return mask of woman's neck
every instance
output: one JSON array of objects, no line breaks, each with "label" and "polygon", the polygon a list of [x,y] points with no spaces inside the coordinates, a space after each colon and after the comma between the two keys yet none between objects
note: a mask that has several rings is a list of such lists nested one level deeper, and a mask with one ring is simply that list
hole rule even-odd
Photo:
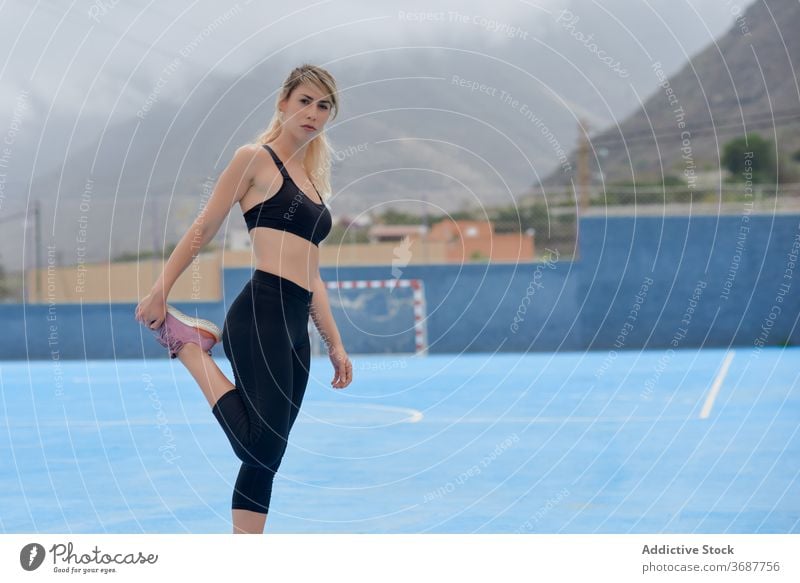
[{"label": "woman's neck", "polygon": [[296,164],[303,166],[308,145],[308,143],[298,143],[286,132],[282,132],[272,143],[279,151],[279,157],[286,163],[286,159],[291,159]]}]

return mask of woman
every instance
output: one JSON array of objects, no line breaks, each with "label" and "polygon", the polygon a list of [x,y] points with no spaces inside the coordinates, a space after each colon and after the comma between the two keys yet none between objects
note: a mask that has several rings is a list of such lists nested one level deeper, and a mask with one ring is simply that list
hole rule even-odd
[{"label": "woman", "polygon": [[[136,307],[136,319],[153,331],[157,340],[185,365],[200,387],[241,463],[232,499],[233,533],[263,533],[275,474],[285,452],[288,436],[301,404],[309,375],[310,349],[307,325],[310,314],[324,341],[335,370],[332,387],[345,388],[352,381],[352,369],[331,312],[326,287],[319,274],[319,244],[329,233],[332,221],[325,201],[330,190],[330,156],[323,128],[338,100],[335,81],[326,70],[306,63],[291,72],[282,87],[271,124],[255,143],[241,146],[221,176],[205,208],[175,248],[150,293]],[[222,332],[210,322],[190,317],[165,304],[170,288],[200,250],[214,236],[237,201],[244,214],[251,238],[256,267],[252,277],[229,307]],[[234,384],[221,372],[210,355],[210,348],[220,340],[233,369]],[[327,194],[323,199],[315,183]]]}]

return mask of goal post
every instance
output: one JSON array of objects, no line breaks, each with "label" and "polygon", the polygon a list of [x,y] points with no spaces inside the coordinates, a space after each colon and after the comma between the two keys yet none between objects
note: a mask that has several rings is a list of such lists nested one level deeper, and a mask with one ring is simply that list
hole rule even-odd
[{"label": "goal post", "polygon": [[[418,355],[427,355],[428,347],[425,287],[422,279],[365,279],[361,280],[339,280],[326,282],[331,309],[348,352],[369,353],[385,353],[412,352]],[[309,318],[309,333],[312,339],[312,352],[319,355],[324,351],[323,341],[313,322]],[[410,338],[413,333],[413,344]]]}]

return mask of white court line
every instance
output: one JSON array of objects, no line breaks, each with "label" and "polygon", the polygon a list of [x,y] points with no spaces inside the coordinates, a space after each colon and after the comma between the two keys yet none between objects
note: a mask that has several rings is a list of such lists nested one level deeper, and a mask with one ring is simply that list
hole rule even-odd
[{"label": "white court line", "polygon": [[735,352],[731,349],[727,354],[713,383],[710,390],[699,416],[700,419],[708,418],[715,399],[720,389],[734,356]]},{"label": "white court line", "polygon": [[[157,425],[155,416],[151,418],[143,418],[138,416],[126,419],[84,420],[44,420],[37,423],[32,421],[18,421],[10,422],[6,419],[0,418],[0,427],[15,428],[64,428],[68,426],[75,429],[92,429],[104,427],[117,427]],[[417,423],[422,420],[424,416],[422,412],[416,409],[397,406],[361,403],[338,403],[306,401],[301,408],[302,415],[298,416],[297,423],[312,423],[318,421],[332,423],[328,419],[315,417],[308,412],[309,407],[330,407],[334,409],[334,413],[350,409],[361,410],[368,409],[386,412],[396,412],[407,416],[389,424],[404,423]],[[168,425],[182,426],[195,425],[214,425],[218,423],[215,418],[205,415],[197,419],[182,417],[169,420]]]},{"label": "white court line", "polygon": [[[332,402],[307,402],[311,407],[326,406],[330,406],[338,408],[346,407],[350,407],[362,409],[371,409],[383,411],[400,412],[409,416],[401,420],[402,422],[415,423],[423,419],[424,416],[422,412],[416,409],[404,407],[375,404],[369,404],[353,403],[347,404]],[[308,408],[307,406],[304,413],[308,416]]]},{"label": "white court line", "polygon": [[596,423],[609,422],[616,423],[639,422],[670,421],[686,421],[686,416],[649,416],[615,417],[578,416],[566,417],[443,417],[435,417],[427,416],[426,423],[450,423],[454,424],[477,423],[523,423],[530,424],[543,423]]},{"label": "white court line", "polygon": [[[608,417],[581,416],[565,417],[464,417],[437,417],[423,416],[422,412],[400,407],[386,407],[387,410],[408,411],[410,416],[393,422],[389,425],[400,423],[416,423],[424,419],[426,423],[449,424],[492,424],[515,423],[535,424],[566,423],[622,423],[645,422],[687,421],[686,416],[658,416]],[[83,421],[69,421],[70,428],[85,428],[92,429],[100,427],[156,425],[153,419],[132,418],[128,420]],[[32,422],[24,422],[4,423],[0,420],[0,427],[21,428],[49,427],[56,428],[62,428],[66,425],[60,421],[45,421],[37,424]],[[216,425],[217,421],[213,418],[204,417],[190,420],[183,418],[169,421],[169,425]],[[307,418],[308,414],[304,416],[298,416],[297,423],[312,423],[319,421],[330,423],[328,419]],[[369,408],[377,408],[373,405]]]}]

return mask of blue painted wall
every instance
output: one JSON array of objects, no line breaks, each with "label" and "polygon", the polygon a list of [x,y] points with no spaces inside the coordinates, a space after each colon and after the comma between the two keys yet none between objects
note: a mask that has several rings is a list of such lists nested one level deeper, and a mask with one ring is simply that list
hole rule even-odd
[{"label": "blue painted wall", "polygon": [[587,301],[580,315],[586,348],[611,348],[620,343],[626,348],[642,347],[753,346],[757,339],[765,345],[798,344],[800,339],[797,326],[800,309],[800,265],[796,265],[800,241],[800,215],[750,215],[737,216],[652,217],[640,218],[589,219],[582,221],[579,237],[584,239],[577,296]]},{"label": "blue painted wall", "polygon": [[[421,278],[425,284],[429,351],[435,353],[655,348],[800,343],[797,324],[800,311],[800,272],[795,264],[800,243],[800,215],[751,215],[730,216],[654,217],[593,217],[580,220],[579,241],[581,260],[517,264],[414,265],[402,268],[400,278]],[[133,320],[134,304],[0,305],[0,359],[64,359],[165,357],[164,351],[152,338],[150,333]],[[329,291],[337,324],[350,354],[413,350],[410,295],[399,294],[394,319],[378,322]],[[249,268],[224,269],[222,302],[174,303],[178,308],[222,324],[227,308],[249,279]],[[323,279],[393,279],[392,266],[322,268]],[[222,357],[221,346],[214,353]]]}]

